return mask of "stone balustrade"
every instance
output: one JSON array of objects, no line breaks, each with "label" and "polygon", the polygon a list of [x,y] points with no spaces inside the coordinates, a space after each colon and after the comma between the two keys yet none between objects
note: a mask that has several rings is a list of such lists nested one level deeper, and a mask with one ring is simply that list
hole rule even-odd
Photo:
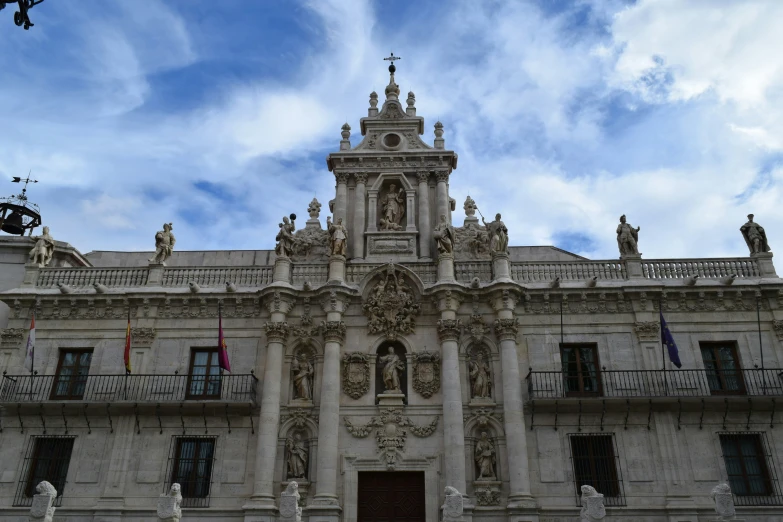
[{"label": "stone balustrade", "polygon": [[79,267],[77,268],[41,268],[35,286],[39,288],[55,288],[60,283],[76,288],[91,286],[97,282],[108,287],[137,287],[147,285],[148,271],[147,267],[131,268],[89,268]]},{"label": "stone balustrade", "polygon": [[193,268],[185,267],[181,268],[166,268],[163,273],[162,286],[167,287],[185,287],[192,281],[202,287],[223,287],[227,281],[233,283],[237,286],[250,287],[264,286],[272,282],[273,267],[227,267]]},{"label": "stone balustrade", "polygon": [[519,283],[551,281],[559,277],[561,281],[583,281],[596,277],[600,280],[621,280],[626,279],[626,273],[624,263],[610,260],[604,261],[587,261],[568,262],[511,263],[511,278]]},{"label": "stone balustrade", "polygon": [[760,277],[760,272],[757,260],[750,258],[718,258],[710,259],[676,259],[642,260],[642,269],[645,278],[656,279],[682,279],[697,275],[704,278],[719,278],[734,275],[741,277]]}]

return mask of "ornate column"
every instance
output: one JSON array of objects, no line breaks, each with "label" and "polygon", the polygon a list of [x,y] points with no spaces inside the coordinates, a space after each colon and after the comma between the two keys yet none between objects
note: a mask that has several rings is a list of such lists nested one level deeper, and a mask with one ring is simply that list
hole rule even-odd
[{"label": "ornate column", "polygon": [[431,240],[432,233],[430,219],[429,196],[429,189],[428,182],[430,173],[424,170],[417,171],[418,185],[418,212],[419,234],[419,256],[423,258],[431,258]]},{"label": "ornate column", "polygon": [[450,218],[448,189],[447,185],[449,177],[449,171],[447,170],[436,171],[436,177],[437,183],[436,188],[437,210],[437,215],[435,216],[436,222],[440,222],[440,215],[444,215],[448,218]]},{"label": "ornate column", "polygon": [[441,362],[442,376],[441,381],[443,400],[444,440],[445,460],[445,483],[462,492],[466,491],[465,446],[465,440],[461,384],[459,366],[459,350],[458,341],[462,326],[460,321],[456,319],[456,313],[460,303],[459,298],[448,289],[439,293],[438,300],[441,317],[437,324],[441,348]]},{"label": "ornate column", "polygon": [[347,303],[338,297],[336,291],[331,291],[323,298],[322,305],[328,318],[320,324],[325,341],[319,413],[317,466],[316,475],[316,493],[307,510],[310,517],[317,516],[318,521],[331,522],[339,522],[341,509],[338,502],[337,489],[339,462],[338,444],[340,403],[340,365],[341,349],[345,338],[346,328],[342,315]]},{"label": "ornate column", "polygon": [[366,198],[366,184],[368,177],[367,173],[354,173],[356,183],[355,194],[355,204],[352,237],[352,250],[354,258],[364,258],[364,240],[365,220]]},{"label": "ornate column", "polygon": [[376,232],[378,224],[377,207],[378,190],[368,190],[367,213],[367,231],[372,232]]},{"label": "ornate column", "polygon": [[334,216],[334,221],[336,222],[338,218],[342,218],[344,223],[347,223],[347,186],[348,174],[341,172],[335,172],[336,182],[337,180],[335,207],[333,212]]},{"label": "ornate column", "polygon": [[284,343],[290,331],[285,317],[292,307],[293,302],[275,292],[269,301],[270,321],[265,323],[267,343],[261,402],[261,412],[259,417],[253,495],[246,509],[254,509],[274,513],[275,509],[274,483],[275,483],[278,435],[280,416],[281,380],[282,380]]},{"label": "ornate column", "polygon": [[518,298],[507,290],[503,290],[499,296],[494,299],[493,304],[497,314],[494,326],[500,346],[502,369],[503,403],[504,425],[508,457],[509,487],[508,509],[526,509],[535,508],[535,502],[531,497],[525,421],[523,413],[522,383],[519,367],[517,344],[518,321],[514,316],[514,309]]}]

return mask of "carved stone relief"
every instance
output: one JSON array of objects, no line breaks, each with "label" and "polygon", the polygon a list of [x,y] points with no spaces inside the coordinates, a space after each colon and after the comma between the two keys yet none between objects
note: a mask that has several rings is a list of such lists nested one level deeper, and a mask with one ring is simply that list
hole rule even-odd
[{"label": "carved stone relief", "polygon": [[501,496],[499,490],[490,486],[485,485],[475,488],[476,503],[480,506],[493,506],[500,505]]},{"label": "carved stone relief", "polygon": [[454,252],[455,260],[491,260],[489,248],[489,235],[486,227],[469,222],[466,226],[454,228],[455,238]]},{"label": "carved stone relief", "polygon": [[420,305],[416,303],[414,294],[401,272],[390,263],[385,274],[373,287],[363,307],[364,312],[369,317],[368,328],[370,334],[383,334],[390,340],[396,339],[398,335],[413,333],[415,326],[414,317],[420,312]]},{"label": "carved stone relief", "polygon": [[783,340],[783,321],[779,320],[774,320],[773,323],[773,327],[776,335],[779,340]]},{"label": "carved stone relief", "polygon": [[343,391],[349,396],[354,399],[358,399],[368,392],[370,387],[370,356],[360,352],[347,353],[343,356],[342,379]]},{"label": "carved stone relief", "polygon": [[138,327],[132,327],[131,330],[131,338],[134,345],[148,346],[152,344],[156,337],[156,331],[154,328]]},{"label": "carved stone relief", "polygon": [[636,322],[634,326],[635,331],[640,341],[660,341],[661,337],[660,323],[652,321],[654,322]]},{"label": "carved stone relief", "polygon": [[432,353],[425,351],[420,353],[415,353],[412,355],[413,363],[413,389],[426,398],[429,398],[440,389],[440,355],[436,353]]},{"label": "carved stone relief", "polygon": [[381,409],[380,415],[372,417],[369,423],[364,425],[354,425],[346,416],[345,421],[346,429],[356,438],[366,438],[375,429],[376,441],[380,457],[385,464],[388,470],[393,471],[397,463],[398,454],[404,451],[408,428],[417,437],[428,437],[435,432],[438,422],[438,416],[427,426],[419,426],[413,423],[411,419],[403,414],[401,408]]},{"label": "carved stone relief", "polygon": [[5,347],[15,347],[23,342],[26,330],[22,328],[11,328],[7,329],[0,329],[0,346]]}]

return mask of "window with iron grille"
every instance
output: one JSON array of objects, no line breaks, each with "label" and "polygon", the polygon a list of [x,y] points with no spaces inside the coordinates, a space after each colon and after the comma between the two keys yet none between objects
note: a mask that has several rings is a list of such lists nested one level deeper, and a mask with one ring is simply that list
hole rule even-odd
[{"label": "window with iron grille", "polygon": [[586,485],[591,486],[605,496],[605,506],[616,506],[625,505],[625,500],[620,469],[618,463],[618,455],[612,435],[600,434],[570,434],[571,451],[575,490],[577,505],[580,505],[581,486]]},{"label": "window with iron grille", "polygon": [[13,504],[15,506],[32,506],[33,497],[36,493],[36,487],[40,482],[45,480],[52,484],[57,491],[58,495],[55,501],[54,506],[61,505],[75,437],[71,436],[32,436],[29,441],[25,453],[23,467]]},{"label": "window with iron grille", "polygon": [[165,485],[164,492],[168,492],[173,483],[180,483],[183,507],[209,507],[212,474],[217,438],[205,436],[189,436],[187,437],[173,437],[167,473],[168,481]]},{"label": "window with iron grille", "polygon": [[740,433],[725,433],[719,434],[721,445],[722,453],[730,486],[734,497],[735,504],[748,506],[761,505],[783,505],[783,499],[766,438],[763,432],[742,432]]}]

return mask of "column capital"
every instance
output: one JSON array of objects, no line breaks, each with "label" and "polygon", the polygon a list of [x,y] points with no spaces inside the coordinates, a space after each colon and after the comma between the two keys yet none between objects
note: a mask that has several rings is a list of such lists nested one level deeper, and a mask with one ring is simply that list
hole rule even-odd
[{"label": "column capital", "polygon": [[283,321],[284,322],[266,322],[264,325],[268,342],[284,342],[288,336],[289,332],[289,327],[288,323]]},{"label": "column capital", "polygon": [[368,176],[367,172],[357,172],[353,174],[355,180],[357,184],[366,184],[368,177]]},{"label": "column capital", "polygon": [[418,170],[416,174],[419,183],[427,183],[429,179],[430,176],[430,172],[426,170]]},{"label": "column capital", "polygon": [[345,340],[346,326],[344,321],[321,321],[320,329],[326,342],[334,342],[341,343]]},{"label": "column capital", "polygon": [[339,172],[335,171],[335,176],[337,183],[338,184],[347,184],[349,174],[345,172]]},{"label": "column capital", "polygon": [[515,340],[518,332],[519,324],[517,317],[511,319],[496,319],[494,323],[495,332],[500,341],[507,340]]},{"label": "column capital", "polygon": [[285,315],[290,312],[294,305],[295,297],[292,295],[282,293],[276,290],[270,294],[265,295],[262,299],[270,314],[275,313],[281,313]]},{"label": "column capital", "polygon": [[349,296],[344,293],[333,290],[319,294],[322,309],[327,313],[333,312],[344,313],[348,305]]},{"label": "column capital", "polygon": [[448,341],[458,341],[463,327],[461,320],[455,319],[454,320],[448,319],[442,319],[437,321],[438,334],[441,342]]},{"label": "column capital", "polygon": [[440,312],[449,311],[456,312],[466,297],[460,292],[447,289],[438,291],[435,295],[435,304]]},{"label": "column capital", "polygon": [[450,172],[447,170],[438,170],[434,172],[438,183],[442,182],[447,183],[448,183]]}]

